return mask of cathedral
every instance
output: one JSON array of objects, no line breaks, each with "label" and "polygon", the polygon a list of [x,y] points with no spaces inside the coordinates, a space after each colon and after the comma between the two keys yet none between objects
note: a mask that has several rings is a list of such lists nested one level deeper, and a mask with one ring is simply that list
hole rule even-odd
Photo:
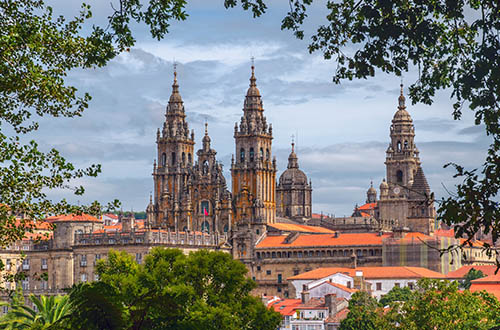
[{"label": "cathedral", "polygon": [[151,228],[166,228],[178,231],[193,231],[226,233],[231,231],[233,226],[238,223],[267,224],[275,223],[277,218],[310,219],[312,210],[311,196],[312,188],[305,175],[298,167],[298,161],[293,144],[289,160],[288,168],[279,179],[279,185],[276,187],[276,160],[272,153],[273,127],[267,123],[260,93],[256,83],[255,70],[253,64],[251,70],[250,85],[245,96],[240,124],[236,123],[234,128],[235,150],[231,163],[232,191],[228,190],[222,169],[222,164],[216,160],[216,151],[211,148],[211,141],[206,123],[201,147],[194,155],[194,131],[190,131],[175,71],[171,97],[166,108],[165,119],[162,129],[157,131],[157,160],[153,166],[154,193],[147,208],[147,225]]},{"label": "cathedral", "polygon": [[[177,231],[194,231],[209,233],[227,233],[236,231],[239,224],[251,224],[258,233],[266,231],[266,225],[278,222],[312,223],[312,183],[300,168],[293,141],[287,167],[277,181],[276,174],[278,170],[272,150],[273,132],[272,124],[267,122],[264,112],[262,97],[256,83],[255,68],[251,65],[250,83],[243,102],[243,113],[239,123],[235,123],[234,130],[235,151],[230,164],[232,189],[228,190],[221,163],[216,160],[216,152],[211,146],[211,141],[206,123],[201,149],[194,152],[195,134],[189,127],[175,71],[171,94],[167,105],[163,127],[157,131],[157,159],[153,166],[154,193],[147,208],[147,225],[151,228],[166,228]],[[432,234],[436,227],[435,220],[436,214],[433,197],[421,166],[419,151],[414,142],[415,132],[412,119],[406,108],[402,84],[397,106],[390,128],[390,142],[386,152],[386,177],[380,185],[379,198],[373,184],[368,188],[366,204],[356,208],[352,218],[343,218],[342,230],[358,230],[358,226],[350,226],[349,220],[356,224],[356,218],[369,218],[372,225],[368,230],[404,230]],[[321,224],[336,230],[337,220],[334,218]]]}]

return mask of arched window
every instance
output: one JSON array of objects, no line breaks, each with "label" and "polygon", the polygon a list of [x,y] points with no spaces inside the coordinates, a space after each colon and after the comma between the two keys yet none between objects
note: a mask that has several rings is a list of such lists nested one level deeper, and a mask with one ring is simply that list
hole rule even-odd
[{"label": "arched window", "polygon": [[270,158],[270,154],[269,149],[266,149],[266,160],[269,160]]},{"label": "arched window", "polygon": [[202,215],[207,216],[209,215],[209,202],[207,201],[202,201],[201,203],[201,207]]},{"label": "arched window", "polygon": [[244,148],[241,148],[240,151],[240,161],[243,162],[245,161],[245,152]]},{"label": "arched window", "polygon": [[224,233],[227,233],[228,231],[228,225],[227,224],[225,225],[223,231],[224,229]]},{"label": "arched window", "polygon": [[260,152],[259,157],[260,159],[264,159],[264,152],[263,148],[260,148]]},{"label": "arched window", "polygon": [[254,148],[250,148],[249,154],[250,162],[253,162],[254,160]]},{"label": "arched window", "polygon": [[203,163],[202,168],[202,170],[203,174],[207,174],[208,172],[209,167],[208,162],[206,159]]},{"label": "arched window", "polygon": [[184,232],[187,232],[188,229],[187,226],[184,226],[183,229]]},{"label": "arched window", "polygon": [[186,158],[184,151],[182,154],[182,164],[185,164]]},{"label": "arched window", "polygon": [[166,166],[167,158],[166,153],[164,153],[162,154],[162,158],[161,162],[162,166]]},{"label": "arched window", "polygon": [[188,164],[191,164],[192,162],[192,158],[191,153],[188,153]]},{"label": "arched window", "polygon": [[171,157],[171,161],[172,165],[175,165],[176,161],[176,156],[175,152],[172,152]]},{"label": "arched window", "polygon": [[201,231],[204,233],[209,233],[210,231],[210,226],[208,222],[209,221],[204,221],[202,224]]},{"label": "arched window", "polygon": [[397,143],[397,151],[400,152],[401,150],[401,143],[399,140]]},{"label": "arched window", "polygon": [[397,184],[398,183],[402,183],[403,181],[403,172],[400,170],[399,169],[396,173]]},{"label": "arched window", "polygon": [[404,143],[404,149],[408,149],[408,145],[409,147],[408,142],[408,141],[405,140]]}]

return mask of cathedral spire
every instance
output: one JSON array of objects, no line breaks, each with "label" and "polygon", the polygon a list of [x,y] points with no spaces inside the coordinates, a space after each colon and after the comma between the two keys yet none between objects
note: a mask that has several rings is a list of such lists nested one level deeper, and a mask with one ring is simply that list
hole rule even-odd
[{"label": "cathedral spire", "polygon": [[293,140],[291,144],[292,148],[291,152],[288,158],[288,164],[287,168],[299,168],[298,162],[298,158],[296,154],[294,149],[295,143],[294,144]]},{"label": "cathedral spire", "polygon": [[182,104],[183,102],[182,98],[179,92],[179,85],[177,79],[177,72],[175,68],[174,71],[174,80],[172,86],[172,93],[169,100],[169,108],[174,112],[184,112],[184,108]]},{"label": "cathedral spire", "polygon": [[400,95],[398,99],[399,104],[398,108],[400,109],[404,109],[406,108],[405,103],[405,98],[403,94],[403,85],[401,82],[400,87]]}]

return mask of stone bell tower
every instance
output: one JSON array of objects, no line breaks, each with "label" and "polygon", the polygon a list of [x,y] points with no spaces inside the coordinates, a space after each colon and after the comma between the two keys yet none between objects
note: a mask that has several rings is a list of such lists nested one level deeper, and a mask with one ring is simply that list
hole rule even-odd
[{"label": "stone bell tower", "polygon": [[192,229],[191,206],[191,198],[188,185],[191,167],[193,162],[194,132],[189,130],[182,98],[179,92],[179,86],[177,80],[177,72],[174,70],[174,81],[172,87],[172,92],[166,109],[165,120],[162,130],[158,129],[156,142],[158,164],[155,163],[153,172],[154,186],[154,220],[153,227],[171,228],[177,230]]},{"label": "stone bell tower", "polygon": [[398,109],[393,118],[390,133],[391,142],[386,152],[386,172],[387,182],[381,183],[381,194],[378,203],[381,220],[392,222],[396,225],[407,227],[411,230],[423,232],[427,234],[433,231],[435,212],[430,190],[422,170],[418,150],[414,142],[415,132],[412,119],[405,106],[405,98],[403,94],[403,84],[398,101]]},{"label": "stone bell tower", "polygon": [[275,198],[276,184],[276,160],[272,158],[272,126],[267,124],[260,93],[256,85],[256,80],[254,72],[254,66],[252,65],[250,83],[245,99],[240,125],[235,124],[234,134],[236,159],[233,158],[231,166],[234,219],[235,222],[247,221],[253,223],[274,223],[276,210]]}]

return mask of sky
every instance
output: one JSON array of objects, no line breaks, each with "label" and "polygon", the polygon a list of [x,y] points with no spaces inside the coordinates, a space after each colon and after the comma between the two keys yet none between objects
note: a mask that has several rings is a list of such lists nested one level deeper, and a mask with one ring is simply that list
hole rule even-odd
[{"label": "sky", "polygon": [[[120,55],[103,68],[71,71],[67,82],[92,95],[90,106],[80,118],[42,118],[39,131],[33,135],[44,148],[55,147],[80,168],[97,163],[102,164],[102,173],[96,178],[86,178],[73,183],[85,185],[86,194],[77,198],[67,190],[49,192],[53,199],[66,198],[74,202],[85,203],[95,200],[105,203],[116,198],[120,200],[124,210],[144,211],[154,184],[151,175],[156,149],[156,129],[162,126],[173,79],[173,62],[177,63],[178,80],[190,128],[195,130],[196,150],[200,149],[204,122],[208,122],[209,135],[230,187],[230,160],[234,150],[234,122],[239,122],[250,75],[251,57],[255,58],[257,84],[262,96],[267,121],[273,125],[273,153],[277,157],[278,177],[286,167],[291,141],[294,134],[300,167],[313,182],[313,213],[323,212],[338,216],[350,215],[355,205],[364,203],[370,182],[377,188],[385,175],[385,151],[388,145],[391,120],[397,109],[401,78],[379,73],[374,78],[334,84],[332,78],[336,65],[334,61],[324,60],[320,53],[309,54],[307,46],[315,27],[325,22],[326,10],[319,4],[311,8],[305,25],[306,33],[304,40],[298,40],[288,31],[280,31],[280,24],[288,7],[269,1],[268,13],[257,19],[240,8],[225,10],[221,1],[188,1],[186,21],[172,23],[169,34],[161,41],[153,40],[143,26],[134,26],[137,43],[129,52]],[[457,181],[452,178],[453,170],[442,168],[445,163],[455,162],[470,168],[478,167],[482,162],[489,142],[481,126],[474,126],[472,111],[466,112],[461,122],[452,120],[450,90],[437,93],[433,106],[413,105],[407,99],[407,108],[414,121],[416,135],[415,140],[426,176],[437,197],[448,197]],[[93,23],[103,25],[110,12],[110,3],[106,1],[88,1],[93,7]],[[74,15],[78,7],[74,1],[51,0],[55,14]],[[414,71],[403,76],[404,85],[409,85],[417,79]]]}]

